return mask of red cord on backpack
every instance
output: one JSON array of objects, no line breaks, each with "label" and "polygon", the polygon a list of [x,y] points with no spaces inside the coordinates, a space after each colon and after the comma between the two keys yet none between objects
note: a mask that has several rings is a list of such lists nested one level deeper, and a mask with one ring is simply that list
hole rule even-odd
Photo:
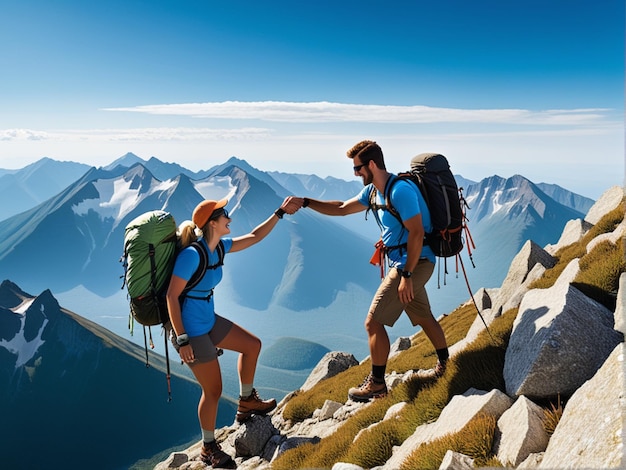
[{"label": "red cord on backpack", "polygon": [[375,250],[369,262],[373,265],[379,265],[380,269],[381,279],[384,279],[385,275],[384,273],[385,269],[384,267],[385,251],[384,249],[385,247],[383,242],[381,238],[375,245]]}]

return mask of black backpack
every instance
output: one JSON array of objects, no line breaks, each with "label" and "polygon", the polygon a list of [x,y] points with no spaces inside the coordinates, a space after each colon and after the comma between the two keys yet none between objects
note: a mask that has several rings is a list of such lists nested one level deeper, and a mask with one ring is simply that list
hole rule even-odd
[{"label": "black backpack", "polygon": [[421,154],[411,159],[411,170],[409,178],[416,182],[425,199],[430,211],[433,230],[426,238],[428,244],[436,255],[442,257],[448,257],[457,255],[463,247],[463,230],[465,226],[465,217],[463,204],[466,204],[459,190],[446,158],[440,154]]},{"label": "black backpack", "polygon": [[382,207],[376,203],[376,188],[370,194],[370,206],[372,210],[380,209],[387,210],[403,224],[397,211],[391,204],[390,195],[393,185],[400,180],[408,180],[413,182],[419,189],[429,208],[433,230],[425,235],[425,242],[432,250],[437,257],[446,258],[458,255],[464,246],[464,233],[471,239],[466,223],[465,208],[469,207],[462,195],[462,189],[458,188],[446,157],[440,154],[432,153],[424,153],[412,158],[410,171],[399,173],[387,186],[384,197],[385,203]]},{"label": "black backpack", "polygon": [[[124,271],[122,289],[126,286],[130,300],[129,328],[132,336],[135,320],[143,326],[146,361],[146,367],[149,367],[148,342],[149,337],[150,349],[154,348],[150,326],[161,325],[164,329],[166,363],[167,367],[168,391],[169,400],[171,401],[169,356],[167,336],[170,329],[169,313],[167,308],[166,295],[176,257],[180,250],[180,244],[176,234],[176,224],[171,214],[158,210],[145,213],[129,222],[124,231],[124,252],[119,261],[123,263]],[[187,295],[201,280],[208,269],[215,269],[223,264],[224,254],[224,243],[220,240],[217,248],[219,259],[216,265],[208,265],[208,254],[202,242],[195,241],[190,245],[198,251],[200,258],[199,266],[189,280],[179,299],[181,303]]]}]

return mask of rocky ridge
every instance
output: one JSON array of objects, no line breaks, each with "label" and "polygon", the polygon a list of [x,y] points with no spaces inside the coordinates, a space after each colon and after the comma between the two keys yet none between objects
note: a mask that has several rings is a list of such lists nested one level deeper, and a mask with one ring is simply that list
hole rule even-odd
[{"label": "rocky ridge", "polygon": [[[452,398],[435,422],[418,426],[413,434],[393,450],[391,458],[377,470],[396,470],[418,445],[458,431],[479,414],[487,414],[498,419],[493,451],[498,459],[510,468],[531,469],[580,468],[624,468],[623,424],[625,408],[624,389],[624,343],[626,303],[626,273],[621,274],[615,311],[611,311],[582,293],[572,282],[580,270],[578,259],[573,260],[549,289],[529,289],[529,285],[555,263],[553,256],[558,249],[579,240],[606,214],[622,204],[625,189],[613,186],[590,209],[584,220],[574,220],[567,224],[558,243],[541,248],[529,240],[515,258],[501,287],[496,289],[480,289],[474,296],[488,325],[509,308],[518,308],[505,358],[504,371],[506,391],[470,389]],[[282,417],[285,404],[292,398],[293,394],[284,398],[271,416],[254,418],[242,425],[235,424],[217,431],[223,449],[236,457],[239,469],[271,468],[271,462],[284,451],[307,442],[315,443],[332,434],[353,414],[367,404],[359,404],[349,400],[344,403],[328,401],[308,419],[300,423],[292,423]],[[306,389],[358,363],[350,353],[330,352],[323,358],[303,385]],[[534,401],[566,392],[571,397],[552,436],[544,430],[541,409]],[[207,468],[199,459],[200,442],[189,448],[173,453],[154,470]],[[439,469],[473,469],[471,457],[448,451]],[[626,220],[613,231],[594,238],[587,246],[588,252],[601,241],[626,244]],[[485,327],[478,317],[463,340],[450,347],[452,357],[465,349]],[[387,377],[388,387],[392,388],[408,378],[410,371],[406,374],[391,372]],[[392,354],[399,354],[411,345],[410,338],[401,338],[392,346]],[[389,408],[383,420],[393,419],[406,403],[401,402]],[[336,461],[331,470],[361,470],[360,466]]]}]

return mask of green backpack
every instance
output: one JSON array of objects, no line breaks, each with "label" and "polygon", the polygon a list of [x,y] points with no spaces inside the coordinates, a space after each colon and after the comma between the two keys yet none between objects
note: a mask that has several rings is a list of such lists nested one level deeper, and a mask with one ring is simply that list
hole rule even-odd
[{"label": "green backpack", "polygon": [[[126,286],[130,300],[129,328],[132,336],[135,320],[143,326],[146,357],[146,366],[149,367],[148,354],[148,335],[151,349],[154,348],[150,326],[162,325],[165,330],[165,351],[167,367],[168,389],[171,398],[169,383],[170,370],[167,337],[171,328],[167,306],[166,295],[179,247],[176,231],[176,223],[170,212],[155,210],[143,214],[130,221],[125,229],[123,254],[120,260],[123,264],[124,270],[122,289]],[[200,264],[188,282],[179,299],[180,302],[201,280],[207,269],[215,269],[223,264],[224,252],[223,241],[219,243],[217,248],[219,260],[215,265],[208,265],[208,254],[202,243],[195,241],[191,244],[200,254]]]},{"label": "green backpack", "polygon": [[168,323],[169,319],[165,301],[165,296],[175,261],[177,248],[176,224],[172,215],[164,211],[153,211],[142,214],[130,222],[125,228],[123,261],[125,268],[125,282],[130,300],[130,309],[129,326],[132,335],[134,319],[143,326],[151,326]]}]

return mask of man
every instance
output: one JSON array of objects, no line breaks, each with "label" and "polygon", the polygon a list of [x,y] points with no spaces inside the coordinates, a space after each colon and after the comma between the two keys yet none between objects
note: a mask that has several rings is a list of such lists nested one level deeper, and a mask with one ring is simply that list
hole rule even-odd
[{"label": "man", "polygon": [[[420,326],[436,349],[438,361],[434,369],[421,371],[421,376],[436,378],[444,374],[449,355],[444,332],[432,314],[425,286],[433,271],[436,259],[431,249],[423,243],[425,233],[431,231],[430,213],[418,188],[411,182],[399,179],[386,170],[382,150],[376,142],[365,140],[358,143],[347,152],[347,156],[352,159],[354,174],[362,178],[364,187],[358,195],[346,201],[323,201],[304,198],[303,205],[323,214],[337,216],[343,216],[367,210],[370,206],[370,195],[376,190],[376,206],[373,210],[381,229],[382,250],[388,261],[388,269],[373,299],[365,321],[372,366],[372,371],[361,385],[350,389],[348,393],[350,398],[356,401],[366,401],[386,395],[385,371],[390,349],[390,342],[385,326],[392,327],[404,310],[414,326]],[[402,223],[391,213],[384,209],[385,194],[389,195],[391,204],[399,213]]]}]

